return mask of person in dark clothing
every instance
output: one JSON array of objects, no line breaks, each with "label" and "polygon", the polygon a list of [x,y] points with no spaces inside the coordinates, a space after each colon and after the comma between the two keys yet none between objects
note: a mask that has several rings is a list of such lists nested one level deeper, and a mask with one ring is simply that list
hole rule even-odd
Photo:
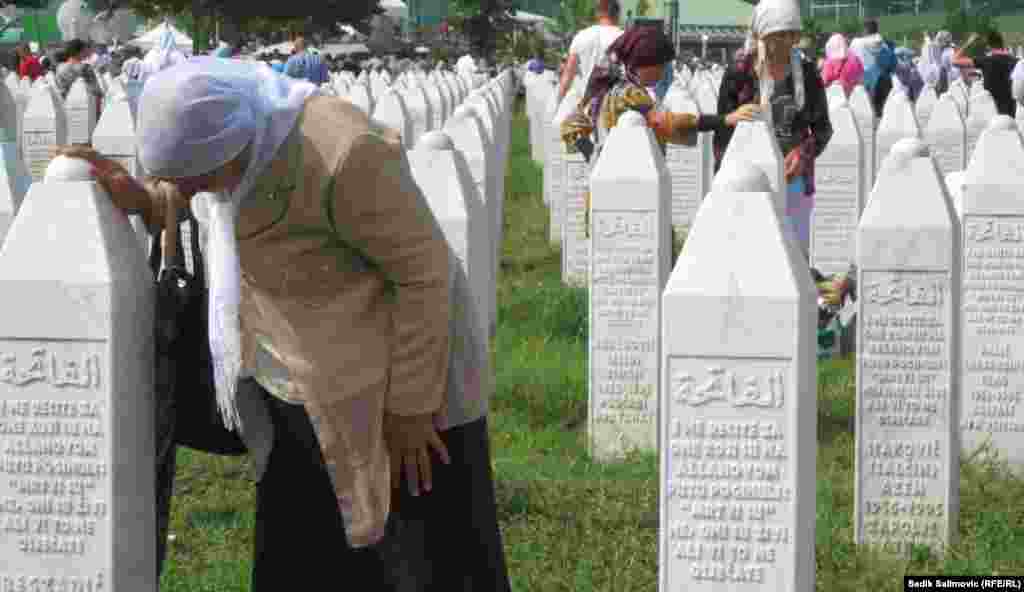
[{"label": "person in dark clothing", "polygon": [[[806,256],[809,252],[810,217],[813,210],[814,180],[814,161],[824,150],[833,135],[824,85],[815,64],[795,49],[800,33],[799,6],[787,0],[762,0],[756,7],[751,29],[752,38],[751,49],[743,53],[740,60],[728,70],[722,80],[719,92],[718,113],[731,113],[740,106],[753,102],[770,111],[770,119],[784,160],[785,180],[787,188],[785,223]],[[716,129],[714,136],[715,170],[719,168],[734,132],[733,128],[722,126]]]},{"label": "person in dark clothing", "polygon": [[1015,117],[1016,104],[1012,96],[1010,76],[1015,67],[1018,60],[1005,47],[1002,35],[996,31],[992,31],[987,34],[985,39],[990,49],[986,55],[973,59],[964,55],[965,51],[981,37],[977,34],[972,34],[964,45],[956,53],[953,60],[954,65],[961,68],[975,68],[981,72],[985,89],[990,93],[996,105],[999,114]]}]

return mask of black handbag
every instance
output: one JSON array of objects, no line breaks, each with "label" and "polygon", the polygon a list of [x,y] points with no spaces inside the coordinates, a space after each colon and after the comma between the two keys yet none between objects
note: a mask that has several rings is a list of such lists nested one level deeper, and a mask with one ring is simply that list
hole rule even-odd
[{"label": "black handbag", "polygon": [[177,444],[205,452],[223,455],[241,455],[247,452],[240,435],[225,428],[217,406],[206,319],[208,296],[205,286],[202,256],[199,246],[198,223],[189,212],[186,220],[191,230],[190,247],[194,273],[188,272],[178,225],[169,226],[168,242],[174,241],[171,256],[165,258],[160,237],[154,238],[149,260],[156,284],[155,328],[156,462],[157,567],[158,577],[165,557],[170,508],[176,464]]}]

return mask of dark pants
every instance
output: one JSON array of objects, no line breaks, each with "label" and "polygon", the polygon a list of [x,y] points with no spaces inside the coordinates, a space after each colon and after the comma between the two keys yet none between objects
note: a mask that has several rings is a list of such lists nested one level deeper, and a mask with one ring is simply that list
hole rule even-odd
[{"label": "dark pants", "polygon": [[412,498],[403,481],[402,492],[396,495],[395,508],[401,524],[398,535],[387,547],[392,570],[398,579],[398,592],[511,592],[501,535],[498,524],[486,417],[477,421],[442,432],[441,436],[450,454],[452,464],[444,465],[435,457],[433,465],[433,491]]},{"label": "dark pants", "polygon": [[871,97],[876,117],[880,120],[883,113],[885,103],[892,89],[892,84],[891,75],[887,75],[881,77],[878,81],[875,88],[871,93]]},{"label": "dark pants", "polygon": [[291,590],[392,591],[391,574],[377,547],[353,549],[349,545],[338,505],[310,419],[303,406],[285,403],[264,392],[274,427],[274,442],[265,473],[257,486],[257,501],[252,592],[278,592]]}]

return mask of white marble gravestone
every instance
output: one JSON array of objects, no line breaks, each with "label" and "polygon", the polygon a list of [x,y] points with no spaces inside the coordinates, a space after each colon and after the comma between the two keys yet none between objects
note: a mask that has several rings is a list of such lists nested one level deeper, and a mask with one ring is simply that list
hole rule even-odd
[{"label": "white marble gravestone", "polygon": [[643,116],[632,111],[624,113],[609,134],[590,178],[591,198],[589,292],[589,445],[592,457],[603,461],[618,458],[634,450],[650,452],[657,450],[659,385],[660,297],[671,266],[671,180],[659,147]]},{"label": "white marble gravestone", "polygon": [[963,170],[967,163],[967,131],[959,108],[950,94],[946,93],[938,102],[932,112],[932,116],[925,130],[924,138],[928,145],[933,157],[943,174],[948,174]]},{"label": "white marble gravestone", "polygon": [[17,103],[14,96],[6,84],[0,84],[0,142],[11,142],[16,144],[18,140],[18,132],[19,126],[18,122],[19,112]]},{"label": "white marble gravestone", "polygon": [[563,162],[564,172],[563,183],[561,252],[562,258],[562,282],[571,286],[583,287],[587,285],[587,280],[590,242],[588,236],[586,201],[589,191],[590,164],[578,153],[569,153],[563,145],[561,157]]},{"label": "white marble gravestone", "polygon": [[857,120],[860,131],[864,154],[866,189],[872,187],[875,179],[876,159],[876,135],[877,119],[875,115],[870,97],[863,85],[857,85],[853,90],[849,98],[849,104]]},{"label": "white marble gravestone", "polygon": [[64,105],[67,121],[68,144],[90,144],[92,133],[97,123],[98,116],[96,99],[88,93],[88,88],[83,78],[79,78],[72,85]]},{"label": "white marble gravestone", "polygon": [[934,87],[926,85],[918,97],[915,103],[915,109],[919,124],[923,130],[927,128],[932,113],[939,99]]},{"label": "white marble gravestone", "polygon": [[495,238],[492,228],[496,207],[488,190],[490,168],[494,165],[491,161],[491,150],[487,142],[487,135],[477,110],[468,105],[458,107],[444,127],[444,131],[465,160],[480,198],[486,207],[487,215],[487,242],[490,255],[488,266],[487,299],[484,305],[487,310],[491,327],[495,327],[497,312],[496,288],[497,284],[497,266]]},{"label": "white marble gravestone", "polygon": [[970,160],[974,147],[983,131],[987,128],[992,119],[998,115],[998,111],[994,101],[987,91],[982,90],[971,98],[969,113],[966,119],[967,137],[967,159]]},{"label": "white marble gravestone", "polygon": [[544,184],[545,196],[549,211],[549,241],[553,244],[561,244],[563,221],[565,209],[565,163],[563,155],[565,151],[559,127],[551,123],[557,108],[557,88],[551,85],[547,94],[547,102],[541,123],[545,138]]},{"label": "white marble gravestone", "polygon": [[395,90],[388,90],[381,95],[374,110],[374,120],[379,122],[395,130],[400,134],[404,147],[408,149],[414,146],[414,135],[413,124],[399,91]]},{"label": "white marble gravestone", "polygon": [[815,204],[812,212],[810,236],[810,256],[811,266],[826,275],[847,271],[856,258],[856,230],[866,193],[864,186],[863,148],[856,119],[844,98],[839,98],[832,105],[829,116],[833,126],[833,135],[825,150],[815,163]]},{"label": "white marble gravestone", "polygon": [[776,213],[780,220],[785,220],[785,211],[786,189],[783,164],[783,158],[773,131],[765,121],[740,121],[735,128],[733,135],[722,159],[722,169],[726,163],[743,162],[749,163],[759,168],[768,178],[775,196]]},{"label": "white marble gravestone", "polygon": [[[139,167],[136,152],[136,140],[130,104],[125,96],[111,102],[102,114],[93,134],[92,144],[94,149],[101,154],[120,163],[132,176],[141,177],[142,172]],[[148,253],[149,245],[149,234],[140,216],[134,215],[129,217],[144,249]]]},{"label": "white marble gravestone", "polygon": [[[488,235],[488,213],[464,158],[444,132],[437,131],[426,133],[416,147],[407,153],[413,175],[426,198],[470,284],[470,289],[476,302],[474,326],[478,332],[478,344],[487,344],[491,321],[487,283],[490,279],[490,245]],[[486,357],[486,351],[479,354]]]},{"label": "white marble gravestone", "polygon": [[[672,226],[681,231],[689,228],[698,207],[708,190],[711,179],[709,161],[713,159],[710,134],[699,133],[695,146],[667,144],[665,158],[671,176],[672,190]],[[700,110],[696,102],[682,88],[674,87],[665,98],[666,107],[672,112],[698,114]]]},{"label": "white marble gravestone", "polygon": [[1013,119],[1001,114],[994,118],[979,140],[963,179],[962,196],[963,226],[963,263],[961,311],[962,345],[960,433],[964,453],[969,454],[986,441],[1019,472],[1024,473],[1024,379],[1024,369],[1019,361],[1024,347],[1024,278],[1019,271],[1024,265],[1024,204],[1020,201],[1024,190],[1024,146]]},{"label": "white marble gravestone", "polygon": [[659,592],[774,591],[811,592],[815,589],[816,355],[816,293],[806,263],[788,243],[774,204],[774,189],[761,169],[740,161],[723,164],[698,214],[662,297],[662,378],[660,466]]},{"label": "white marble gravestone", "polygon": [[9,227],[12,223],[31,184],[31,179],[25,166],[18,152],[16,142],[0,142],[0,246],[2,246]]},{"label": "white marble gravestone", "polygon": [[876,134],[876,170],[880,170],[881,164],[887,157],[892,146],[897,142],[905,138],[922,138],[921,130],[918,124],[912,103],[902,91],[895,89],[885,104],[882,117],[879,122]]},{"label": "white marble gravestone", "polygon": [[832,107],[832,103],[841,98],[845,100],[846,96],[844,88],[840,82],[834,81],[826,90],[826,95],[830,110]]},{"label": "white marble gravestone", "polygon": [[106,193],[89,179],[89,164],[60,158],[50,164],[45,181],[33,185],[0,253],[0,423],[5,427],[0,438],[0,498],[5,509],[5,536],[0,539],[0,556],[4,557],[0,584],[9,589],[157,591],[154,452],[154,368],[152,276],[126,217],[115,209]]},{"label": "white marble gravestone", "polygon": [[959,234],[960,226],[944,183],[922,140],[906,139],[897,143],[884,163],[858,229],[857,370],[855,542],[879,548],[884,553],[906,557],[914,544],[929,546],[934,553],[941,554],[957,532],[959,461],[957,430],[958,338]]},{"label": "white marble gravestone", "polygon": [[57,101],[49,86],[43,85],[32,90],[24,114],[24,120],[22,126],[22,152],[26,166],[33,181],[40,181],[45,174],[46,168],[55,155],[57,147],[67,143],[66,115],[62,104]]},{"label": "white marble gravestone", "polygon": [[372,117],[375,105],[370,89],[364,84],[354,84],[349,88],[348,100],[365,114],[369,117]]}]

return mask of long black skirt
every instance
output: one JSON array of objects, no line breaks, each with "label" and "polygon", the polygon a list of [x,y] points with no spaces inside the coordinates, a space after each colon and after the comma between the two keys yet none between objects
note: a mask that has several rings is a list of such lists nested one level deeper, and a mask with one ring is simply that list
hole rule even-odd
[{"label": "long black skirt", "polygon": [[511,592],[501,534],[498,523],[486,417],[479,420],[442,432],[441,436],[449,452],[452,463],[446,466],[435,456],[433,466],[433,490],[416,497],[410,495],[403,478],[402,490],[395,495],[394,511],[397,515],[397,530],[386,546],[388,561],[395,576],[398,592]]},{"label": "long black skirt", "polygon": [[274,440],[267,467],[257,487],[257,500],[252,592],[272,592],[312,590],[391,592],[394,588],[393,577],[377,546],[355,549],[349,546],[343,521],[312,424],[304,407],[283,402],[263,391],[274,426]]}]

